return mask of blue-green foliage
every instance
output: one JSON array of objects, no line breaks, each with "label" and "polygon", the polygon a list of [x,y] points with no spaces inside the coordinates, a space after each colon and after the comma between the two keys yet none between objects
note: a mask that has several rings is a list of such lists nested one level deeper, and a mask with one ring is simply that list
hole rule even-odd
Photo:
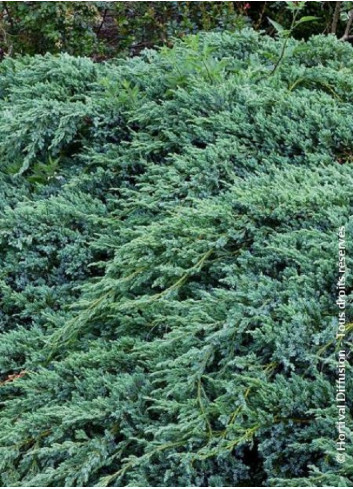
[{"label": "blue-green foliage", "polygon": [[[335,396],[336,364],[338,227],[346,225],[348,269],[353,267],[353,149],[353,49],[331,37],[314,37],[306,43],[291,40],[281,66],[271,75],[281,49],[279,42],[247,30],[233,34],[208,34],[191,37],[171,49],[144,52],[141,57],[97,65],[86,59],[48,56],[5,61],[1,67],[0,146],[2,161],[0,220],[0,331],[1,408],[0,413],[0,480],[3,485],[40,486],[160,486],[352,486],[353,468],[351,399],[347,405],[347,458],[341,466],[335,460],[336,423]],[[352,389],[352,367],[347,365],[347,393]],[[352,319],[349,300],[346,320]],[[346,291],[351,298],[351,278]]]}]

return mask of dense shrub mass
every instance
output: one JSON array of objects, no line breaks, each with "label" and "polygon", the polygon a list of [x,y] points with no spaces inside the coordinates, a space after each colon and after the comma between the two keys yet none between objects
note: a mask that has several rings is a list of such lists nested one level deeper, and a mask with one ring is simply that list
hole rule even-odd
[{"label": "dense shrub mass", "polygon": [[[248,29],[236,34],[202,34],[187,38],[172,49],[146,50],[140,57],[97,65],[85,58],[50,55],[4,61],[0,67],[0,153],[1,157],[0,204],[0,374],[0,481],[2,485],[38,486],[164,486],[352,486],[353,471],[352,428],[352,399],[347,400],[347,462],[336,464],[337,414],[335,405],[337,352],[337,291],[338,227],[346,226],[348,269],[353,267],[353,150],[353,47],[330,37],[316,36],[307,42],[289,41],[283,60],[273,72],[283,44]],[[351,365],[347,365],[347,393],[353,389]],[[348,300],[346,333],[349,341],[351,312]],[[351,298],[352,278],[348,278],[347,293]]]}]

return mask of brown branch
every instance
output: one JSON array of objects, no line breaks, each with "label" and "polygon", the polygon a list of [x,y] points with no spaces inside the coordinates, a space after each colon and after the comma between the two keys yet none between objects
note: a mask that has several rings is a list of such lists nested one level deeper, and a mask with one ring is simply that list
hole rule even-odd
[{"label": "brown branch", "polygon": [[8,383],[8,382],[12,382],[18,379],[23,377],[23,376],[27,374],[28,373],[24,370],[22,370],[18,373],[11,374],[2,382],[0,382],[0,385],[4,385]]},{"label": "brown branch", "polygon": [[103,26],[105,22],[108,11],[108,9],[105,9],[103,13],[101,22],[98,28],[96,33],[97,37],[98,37]]},{"label": "brown branch", "polygon": [[348,14],[348,19],[346,27],[344,34],[341,38],[340,40],[345,41],[351,38],[351,37],[349,34],[351,28],[353,23],[353,9],[351,9]]},{"label": "brown branch", "polygon": [[336,1],[336,5],[333,17],[331,28],[331,32],[332,34],[336,34],[338,22],[339,20],[341,7],[342,1],[338,1],[337,3]]},{"label": "brown branch", "polygon": [[14,23],[8,8],[7,3],[8,2],[3,2],[3,6],[9,21],[12,32],[14,32]]},{"label": "brown branch", "polygon": [[255,25],[255,30],[258,30],[260,27],[262,23],[265,10],[266,10],[267,2],[268,1],[265,1],[261,9],[259,17]]}]

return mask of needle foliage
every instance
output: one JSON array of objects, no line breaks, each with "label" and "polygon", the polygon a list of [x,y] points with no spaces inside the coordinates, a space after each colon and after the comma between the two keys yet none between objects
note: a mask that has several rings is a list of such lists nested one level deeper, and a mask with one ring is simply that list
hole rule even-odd
[{"label": "needle foliage", "polygon": [[[101,64],[67,55],[8,59],[0,65],[0,153],[1,157],[0,204],[0,482],[5,486],[353,486],[352,400],[348,398],[346,415],[347,443],[345,464],[336,463],[337,415],[335,404],[337,355],[337,294],[338,228],[346,226],[347,268],[353,268],[353,196],[353,47],[332,37],[315,36],[306,42],[289,40],[282,60],[274,72],[283,43],[246,29],[239,33],[211,33],[188,37],[171,49],[147,50],[140,57]],[[351,280],[347,278],[347,345],[351,343]],[[352,391],[352,366],[347,362],[347,392]]]}]

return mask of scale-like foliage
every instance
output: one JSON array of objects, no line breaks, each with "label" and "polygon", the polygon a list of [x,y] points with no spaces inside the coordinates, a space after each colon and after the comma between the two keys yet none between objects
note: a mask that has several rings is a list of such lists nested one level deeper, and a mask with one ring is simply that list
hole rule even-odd
[{"label": "scale-like foliage", "polygon": [[[279,42],[247,30],[236,34],[210,34],[190,37],[171,50],[149,51],[132,60],[97,66],[85,59],[47,56],[8,62],[3,68],[0,132],[3,173],[1,181],[1,310],[0,367],[1,371],[0,480],[3,485],[42,486],[160,486],[352,486],[352,400],[347,400],[347,462],[338,466],[335,457],[336,425],[335,394],[336,364],[338,228],[346,226],[348,270],[353,267],[353,207],[352,96],[353,49],[348,45],[319,35],[306,43],[291,40],[281,66],[271,75],[281,49]],[[352,331],[350,303],[352,282],[347,280],[347,345]],[[347,393],[352,389],[352,367],[347,364]],[[58,103],[63,110],[51,113]]]}]

